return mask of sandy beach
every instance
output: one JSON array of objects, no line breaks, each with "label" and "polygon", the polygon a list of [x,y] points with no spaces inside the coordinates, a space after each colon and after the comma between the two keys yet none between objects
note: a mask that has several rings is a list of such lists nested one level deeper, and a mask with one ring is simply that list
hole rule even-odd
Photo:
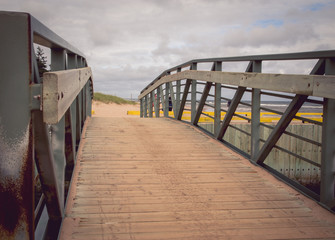
[{"label": "sandy beach", "polygon": [[113,103],[107,104],[100,102],[93,101],[92,106],[92,110],[93,112],[92,117],[140,117],[135,115],[127,115],[127,111],[139,111],[140,107],[139,103],[135,105],[123,104],[117,104]]}]

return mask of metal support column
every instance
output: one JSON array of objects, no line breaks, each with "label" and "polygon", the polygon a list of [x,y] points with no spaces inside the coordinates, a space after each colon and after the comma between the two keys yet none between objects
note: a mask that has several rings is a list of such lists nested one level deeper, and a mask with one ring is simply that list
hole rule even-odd
[{"label": "metal support column", "polygon": [[[252,91],[252,97],[251,102],[252,100],[251,115],[251,160],[255,161],[255,158],[259,151],[260,141],[260,106],[261,98],[260,89],[257,89],[253,88]],[[261,72],[262,65],[262,61],[253,61],[248,65],[251,66],[247,68],[246,72]]]},{"label": "metal support column", "polygon": [[165,94],[164,101],[165,99],[164,108],[165,106],[164,111],[164,117],[168,117],[169,115],[169,83],[166,83],[165,86]]},{"label": "metal support column", "polygon": [[140,117],[143,118],[143,98],[141,98],[140,101]]},{"label": "metal support column", "polygon": [[32,56],[34,53],[32,48],[32,35],[30,31],[30,20],[28,14],[20,13],[1,13],[0,18],[0,31],[2,35],[0,39],[0,71],[1,75],[0,100],[0,207],[0,239],[34,239],[34,205],[33,198],[34,190],[33,186],[34,168],[32,145],[32,128],[30,108],[30,84],[32,84],[33,74]]},{"label": "metal support column", "polygon": [[[60,201],[63,205],[61,210],[63,215],[65,195],[64,197],[65,168],[66,164],[65,151],[65,116],[63,116],[61,120],[55,125],[51,125],[49,130],[51,134],[51,142],[53,151],[54,163],[56,174],[57,183]],[[66,70],[66,54],[65,50],[61,49],[51,49],[51,70],[53,71]]]},{"label": "metal support column", "polygon": [[[335,137],[335,99],[324,98],[323,115],[322,140],[321,170],[321,184],[320,201],[331,209],[335,210],[335,153],[334,149]],[[326,75],[335,75],[335,59],[326,59],[325,72]]]},{"label": "metal support column", "polygon": [[77,57],[77,55],[75,54],[68,54],[68,69],[74,69],[78,68]]},{"label": "metal support column", "polygon": [[149,117],[152,118],[153,116],[153,92],[154,91],[150,92],[149,97],[149,104],[148,109],[149,107]]},{"label": "metal support column", "polygon": [[[191,89],[191,122],[194,122],[195,117],[196,113],[196,100],[197,102],[196,96],[197,86],[197,82],[196,80],[192,80]],[[192,63],[190,70],[197,70],[197,63]]]},{"label": "metal support column", "polygon": [[148,95],[146,95],[144,99],[144,118],[147,118],[148,116],[148,108],[147,110],[148,106]]},{"label": "metal support column", "polygon": [[156,105],[155,103],[155,117],[158,118],[160,117],[160,87],[161,89],[160,85],[156,90],[155,101]]},{"label": "metal support column", "polygon": [[[217,83],[215,83],[215,87],[214,108],[214,136],[217,137],[219,132],[221,120],[221,84]],[[222,71],[222,62],[215,62],[213,67],[214,67],[213,71]]]},{"label": "metal support column", "polygon": [[[177,80],[176,83],[176,98],[175,96],[176,102],[176,108],[175,112],[176,112],[175,118],[178,118],[178,115],[180,107],[180,98],[181,84],[181,80]],[[177,70],[177,74],[179,72],[181,72],[181,68],[178,68]]]}]

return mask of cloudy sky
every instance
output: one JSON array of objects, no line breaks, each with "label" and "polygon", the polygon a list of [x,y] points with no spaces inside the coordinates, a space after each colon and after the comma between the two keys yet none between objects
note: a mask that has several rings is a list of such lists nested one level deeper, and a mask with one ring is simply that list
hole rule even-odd
[{"label": "cloudy sky", "polygon": [[[141,90],[164,70],[192,59],[201,58],[294,52],[335,49],[335,0],[222,0],[70,0],[0,0],[0,5],[2,10],[29,12],[35,17],[59,35],[86,54],[89,65],[93,68],[95,90],[128,98],[138,96]],[[286,67],[273,63],[266,66],[268,71],[289,72],[307,72],[312,63],[300,63],[296,65],[288,64]],[[224,70],[240,70],[229,65],[224,66]]]}]

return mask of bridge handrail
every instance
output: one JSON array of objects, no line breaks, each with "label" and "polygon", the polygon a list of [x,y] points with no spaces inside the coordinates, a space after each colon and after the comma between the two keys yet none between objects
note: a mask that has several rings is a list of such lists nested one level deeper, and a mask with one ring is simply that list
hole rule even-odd
[{"label": "bridge handrail", "polygon": [[306,75],[290,74],[271,74],[267,73],[229,72],[207,71],[186,70],[184,71],[175,73],[170,75],[166,75],[162,77],[139,95],[140,99],[162,84],[176,81],[186,79],[196,80],[237,86],[255,88],[261,88],[265,90],[279,91],[284,92],[302,94],[311,96],[332,98],[335,99],[335,94],[334,90],[335,82],[335,76]]},{"label": "bridge handrail", "polygon": [[[0,11],[0,31],[2,35],[0,42],[0,73],[1,78],[0,103],[0,202],[3,207],[0,208],[0,239],[40,239],[44,238],[57,239],[58,232],[63,218],[68,189],[70,184],[73,168],[76,162],[77,153],[81,138],[82,131],[87,117],[91,115],[91,103],[93,96],[93,89],[92,72],[83,53],[63,39],[28,13],[8,12]],[[40,76],[34,48],[34,43],[50,49],[51,57],[50,71]]]},{"label": "bridge handrail", "polygon": [[[327,208],[335,211],[335,171],[334,155],[335,129],[335,50],[322,51],[266,55],[219,58],[195,59],[166,70],[156,78],[141,91],[139,98],[141,105],[140,117],[160,117],[160,110],[163,110],[164,117],[169,117],[169,110],[176,120],[190,119],[189,123],[200,128],[217,139],[249,159],[253,163],[263,167],[292,186],[319,202]],[[290,175],[267,164],[266,160],[273,149],[287,154],[295,161],[301,161],[309,165],[308,171],[313,170],[316,176],[320,178],[319,190],[304,186]],[[262,73],[262,62],[267,61],[298,60],[305,60],[312,59],[318,60],[308,75],[296,74],[284,74]],[[289,148],[284,148],[279,141],[282,136],[291,138],[306,144],[311,144],[317,153],[310,158]],[[305,132],[299,134],[288,130],[289,125],[294,119],[323,128],[321,137],[307,137]],[[301,115],[298,111],[306,103],[322,106],[322,122]],[[291,102],[283,112],[261,105],[261,96],[271,97]],[[245,72],[223,72],[222,67],[225,62],[245,62],[249,63]],[[249,144],[238,146],[228,139],[231,135],[227,136],[228,128],[243,135]],[[260,121],[261,111],[271,112],[282,117],[276,122],[267,124]],[[240,104],[251,109],[251,116],[239,116],[237,108]],[[209,131],[206,125],[199,123],[201,115],[212,118],[214,123]],[[236,122],[232,122],[234,116],[239,117],[250,125],[250,130],[237,126]],[[212,63],[211,71],[201,71],[197,70],[199,63],[208,63]],[[233,98],[221,95],[224,90],[235,91]],[[271,129],[268,137],[260,135],[260,129]],[[210,116],[204,111],[204,107],[213,109],[214,114]],[[222,107],[222,102],[227,102],[227,107]],[[250,97],[250,103],[242,99]],[[226,112],[221,122],[222,112]]]},{"label": "bridge handrail", "polygon": [[194,59],[173,67],[168,69],[164,71],[142,90],[141,93],[147,89],[161,78],[170,73],[174,71],[179,71],[179,69],[190,67],[195,64],[202,63],[211,63],[220,62],[218,63],[227,62],[240,62],[263,61],[273,61],[296,60],[320,59],[333,58],[335,55],[335,50],[327,50],[325,51],[317,51],[305,52],[289,53],[277,54],[255,55],[244,56],[228,57],[214,58]]}]

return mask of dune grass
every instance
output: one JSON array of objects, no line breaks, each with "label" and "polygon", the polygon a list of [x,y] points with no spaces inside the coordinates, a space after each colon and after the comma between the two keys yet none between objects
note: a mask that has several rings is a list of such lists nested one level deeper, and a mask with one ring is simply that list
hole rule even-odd
[{"label": "dune grass", "polygon": [[100,102],[106,103],[106,104],[110,103],[123,104],[129,104],[134,105],[137,103],[133,101],[129,101],[119,97],[111,95],[104,94],[102,93],[96,92],[95,91],[93,100]]}]

